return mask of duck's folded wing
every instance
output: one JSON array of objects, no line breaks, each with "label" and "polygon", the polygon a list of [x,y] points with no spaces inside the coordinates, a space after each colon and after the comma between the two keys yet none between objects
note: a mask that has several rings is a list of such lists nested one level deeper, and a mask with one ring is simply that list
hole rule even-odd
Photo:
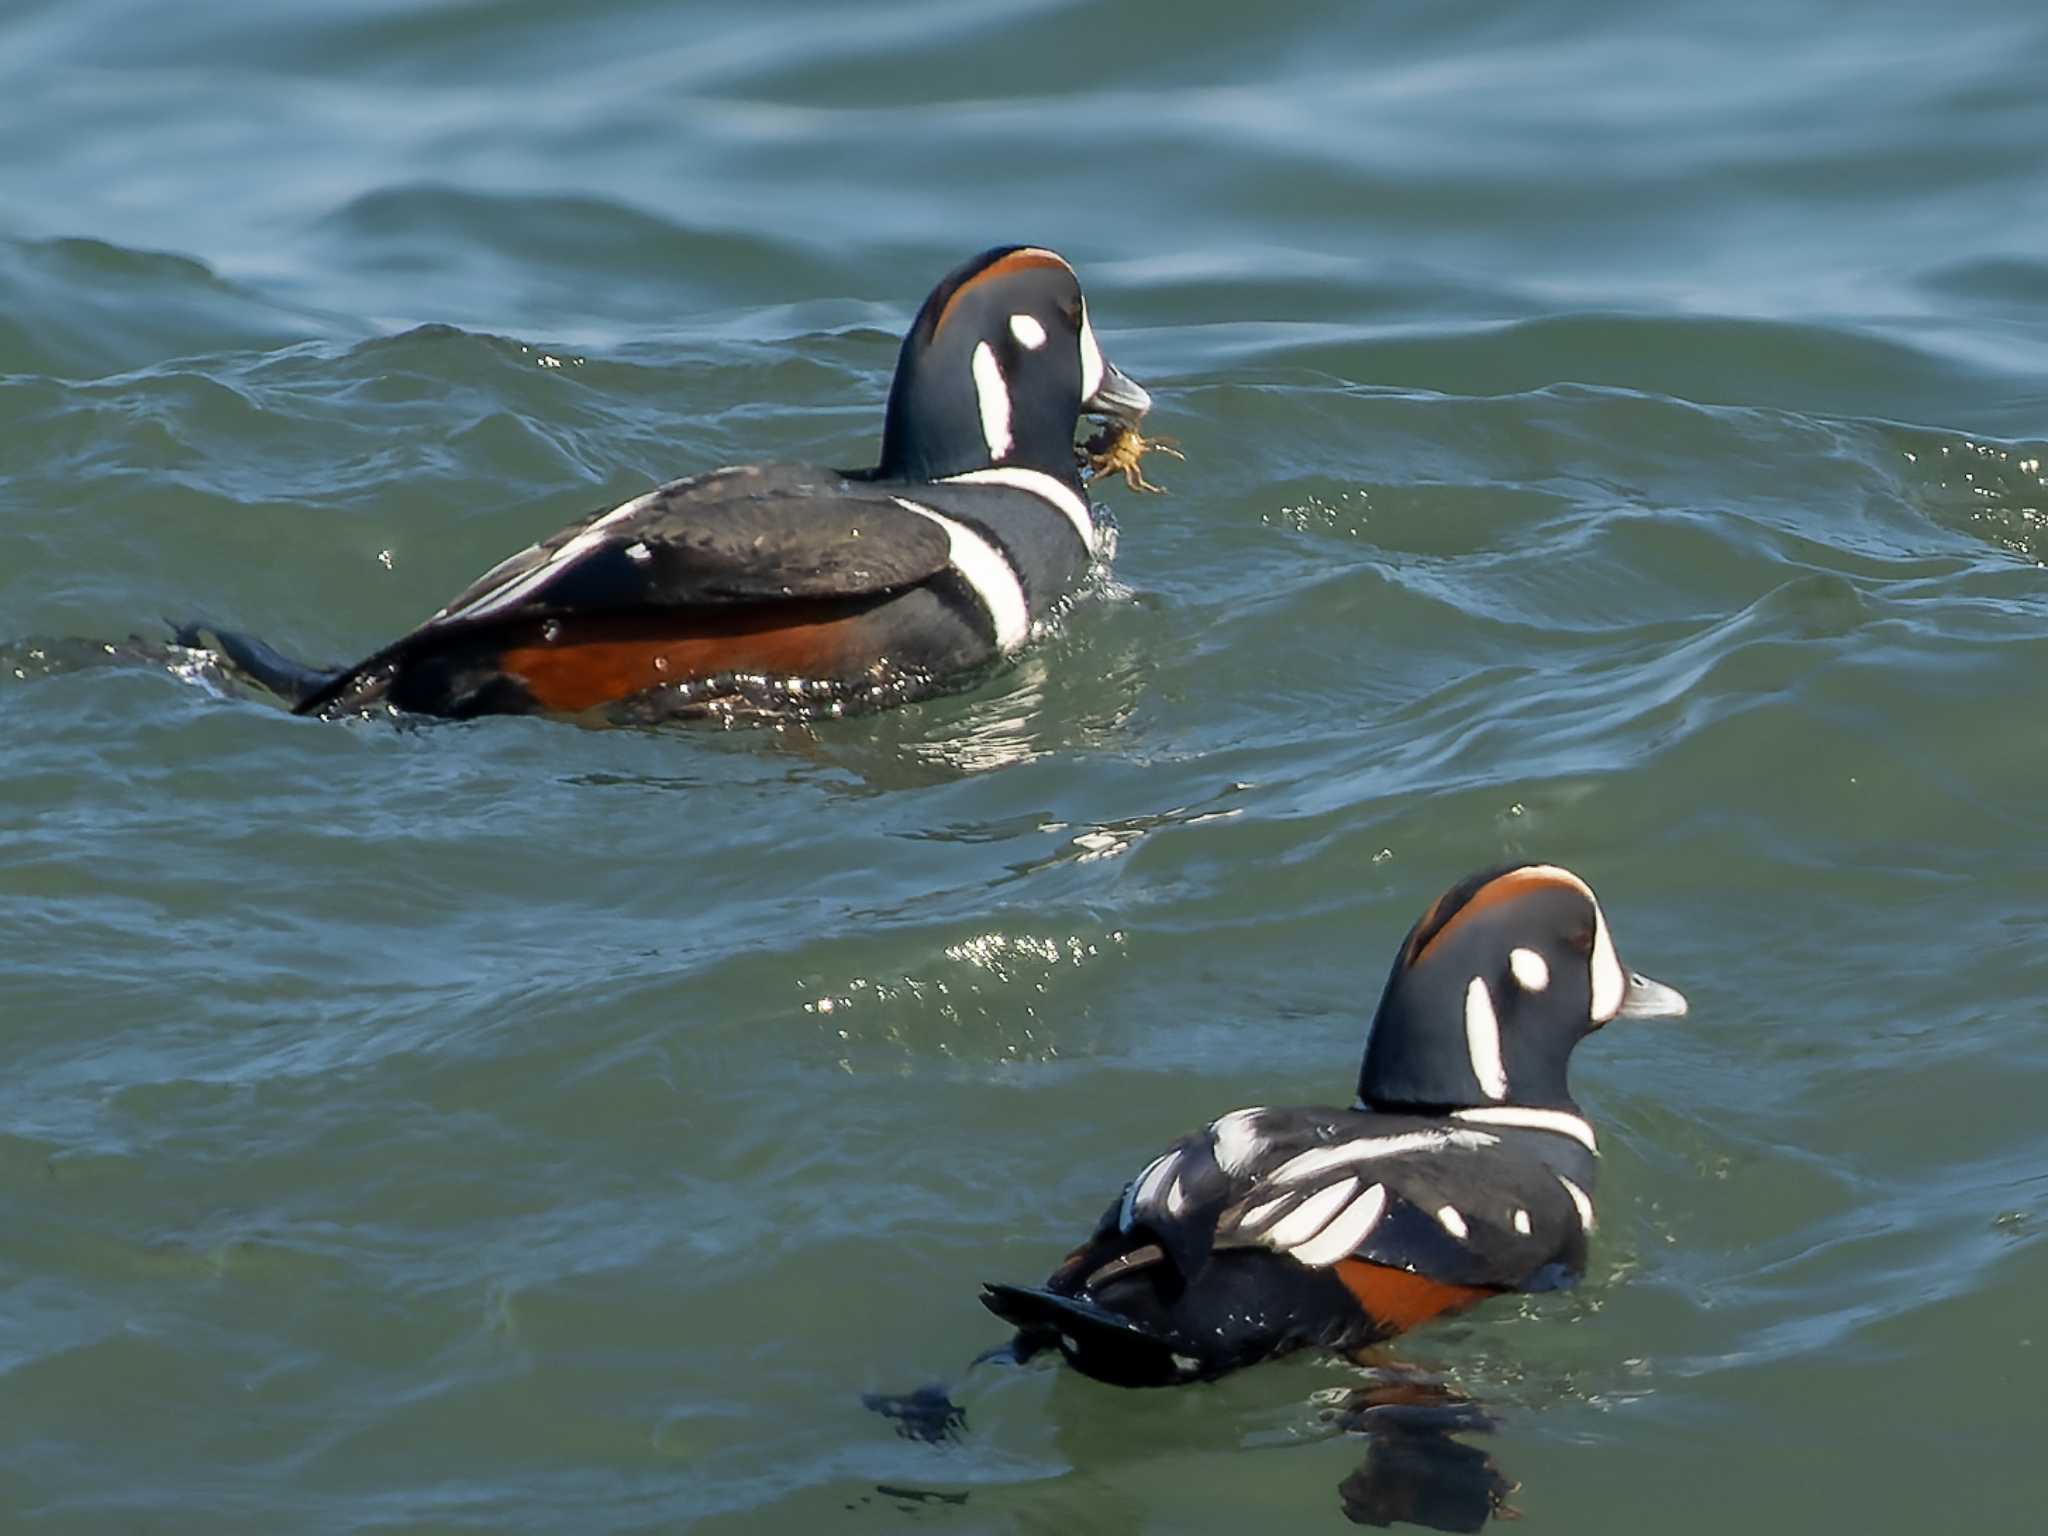
[{"label": "duck's folded wing", "polygon": [[1413,1117],[1324,1111],[1255,1109],[1237,1112],[1178,1144],[1133,1180],[1113,1218],[1128,1240],[1144,1237],[1157,1244],[1184,1274],[1193,1274],[1213,1251],[1262,1247],[1313,1269],[1359,1258],[1452,1285],[1533,1290],[1568,1282],[1583,1264],[1590,1206],[1581,1190],[1540,1159],[1514,1153],[1496,1133]]},{"label": "duck's folded wing", "polygon": [[952,543],[944,525],[882,491],[827,471],[791,466],[747,466],[674,481],[616,507],[593,514],[494,566],[432,617],[424,628],[491,621],[508,617],[798,599],[845,598],[901,590],[946,568]]}]

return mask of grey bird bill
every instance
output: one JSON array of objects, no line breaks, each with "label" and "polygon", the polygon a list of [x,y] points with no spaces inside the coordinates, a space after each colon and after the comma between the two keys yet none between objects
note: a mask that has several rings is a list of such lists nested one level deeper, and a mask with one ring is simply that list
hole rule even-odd
[{"label": "grey bird bill", "polygon": [[1105,358],[1102,378],[1094,394],[1082,402],[1082,411],[1097,417],[1135,427],[1152,406],[1152,398],[1146,390]]},{"label": "grey bird bill", "polygon": [[1689,1005],[1685,997],[1675,988],[1634,972],[1627,974],[1627,987],[1617,1017],[1635,1019],[1679,1018],[1687,1015]]}]

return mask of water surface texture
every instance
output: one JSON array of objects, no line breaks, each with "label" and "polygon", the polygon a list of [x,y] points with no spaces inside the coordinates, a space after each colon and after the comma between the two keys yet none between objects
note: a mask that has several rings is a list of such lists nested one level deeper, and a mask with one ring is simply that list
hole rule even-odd
[{"label": "water surface texture", "polygon": [[[1400,1346],[1502,1414],[1494,1451],[1533,1533],[2034,1530],[2048,1501],[2048,837],[2048,11],[2037,4],[1167,4],[320,0],[290,5],[13,0],[0,26],[0,1526],[28,1532],[1332,1531],[1359,1445],[1325,1420],[1353,1367],[1306,1357],[1174,1394],[1122,1394],[1045,1366],[964,1371],[1001,1332],[974,1300],[980,1279],[1039,1277],[1162,1141],[1240,1103],[1343,1101],[1392,946],[1443,885],[1503,857],[1568,862],[1603,893],[1625,958],[1691,995],[1691,1020],[1607,1030],[1579,1054],[1576,1087],[1603,1135],[1602,1224],[1581,1290],[1492,1306]],[[1104,495],[1121,531],[1114,577],[1030,657],[965,694],[874,717],[773,731],[593,731],[549,721],[317,724],[147,661],[169,615],[236,623],[323,660],[364,653],[524,541],[658,480],[749,457],[866,460],[900,334],[930,282],[971,251],[1008,239],[1055,244],[1079,265],[1109,352],[1152,389],[1189,462],[1147,464],[1171,496]],[[859,1399],[947,1380],[969,1420],[953,1444],[910,1442]]]}]

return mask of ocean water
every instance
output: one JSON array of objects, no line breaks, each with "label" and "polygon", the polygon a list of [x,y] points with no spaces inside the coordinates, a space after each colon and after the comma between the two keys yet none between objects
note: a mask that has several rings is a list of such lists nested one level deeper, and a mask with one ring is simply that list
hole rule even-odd
[{"label": "ocean water", "polygon": [[[1691,996],[1689,1020],[1606,1030],[1579,1053],[1574,1084],[1602,1135],[1601,1225],[1585,1285],[1418,1331],[1390,1352],[1484,1401],[1528,1532],[2034,1530],[2047,1500],[2048,1008],[2048,12],[2028,4],[1060,5],[311,0],[290,7],[11,0],[0,35],[0,1529],[42,1532],[1236,1531],[1345,1529],[1337,1489],[1364,1451],[1328,1414],[1358,1369],[1305,1356],[1184,1392],[1124,1394],[1051,1367],[966,1369],[1000,1335],[978,1282],[1040,1277],[1163,1141],[1241,1103],[1344,1102],[1392,946],[1430,899],[1468,868],[1524,855],[1571,864],[1601,891],[1625,959]],[[1188,462],[1147,464],[1168,496],[1103,495],[1120,531],[1113,575],[1028,657],[963,694],[868,718],[771,731],[304,722],[161,661],[166,618],[208,617],[324,660],[370,650],[520,543],[655,481],[735,460],[869,455],[900,331],[933,280],[971,251],[1008,239],[1051,243],[1077,263],[1108,352],[1151,389]],[[967,1425],[937,1446],[900,1438],[860,1396],[948,1382]]]}]

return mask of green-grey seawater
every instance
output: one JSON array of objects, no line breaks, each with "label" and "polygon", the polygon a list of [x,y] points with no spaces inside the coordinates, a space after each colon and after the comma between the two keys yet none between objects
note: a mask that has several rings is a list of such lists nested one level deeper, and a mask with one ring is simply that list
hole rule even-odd
[{"label": "green-grey seawater", "polygon": [[[1305,1356],[1176,1393],[1118,1393],[1051,1366],[964,1368],[1003,1332],[974,1299],[983,1278],[1037,1279],[1165,1140],[1241,1103],[1344,1102],[1392,947],[1426,902],[1463,871],[1511,856],[1567,862],[1600,890],[1625,958],[1690,995],[1691,1019],[1606,1029],[1578,1053],[1575,1082],[1605,1151],[1592,1270],[1576,1292],[1494,1303],[1398,1348],[1489,1404],[1529,1533],[2034,1530],[2048,1501],[2048,1008],[2048,12],[2033,4],[1478,5],[635,4],[15,0],[0,31],[0,1529],[39,1532],[1244,1531],[1343,1529],[1336,1488],[1362,1455],[1323,1415],[1355,1368]],[[1188,462],[1147,464],[1171,496],[1104,493],[1121,529],[1113,576],[1041,648],[966,694],[856,720],[751,732],[309,722],[146,660],[168,617],[228,621],[325,660],[366,652],[522,542],[655,481],[741,459],[868,457],[900,331],[932,280],[976,248],[1023,238],[1073,258],[1110,353],[1151,389]],[[942,1378],[968,1413],[957,1442],[912,1443],[860,1402]]]}]

